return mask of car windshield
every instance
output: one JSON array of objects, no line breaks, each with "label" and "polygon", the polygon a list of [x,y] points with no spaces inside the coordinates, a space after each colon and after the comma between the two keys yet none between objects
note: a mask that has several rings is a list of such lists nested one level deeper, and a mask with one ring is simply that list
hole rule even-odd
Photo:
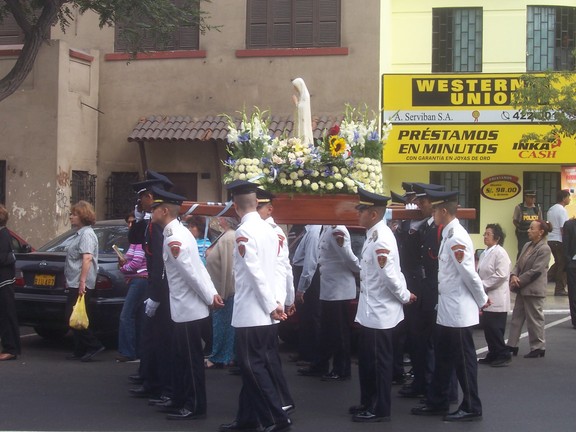
[{"label": "car windshield", "polygon": [[[123,225],[96,225],[92,227],[98,239],[99,245],[99,254],[113,254],[114,252],[112,246],[115,245],[123,252],[128,250],[129,245],[127,237],[128,233],[128,227]],[[69,230],[63,234],[38,249],[39,252],[66,252],[66,251],[76,232],[76,230]]]}]

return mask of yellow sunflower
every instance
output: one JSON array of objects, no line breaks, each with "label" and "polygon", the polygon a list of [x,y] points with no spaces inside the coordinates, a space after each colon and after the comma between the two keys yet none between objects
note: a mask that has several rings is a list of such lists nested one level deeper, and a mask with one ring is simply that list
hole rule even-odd
[{"label": "yellow sunflower", "polygon": [[345,152],[346,148],[346,141],[341,137],[334,135],[329,138],[330,151],[332,156],[336,157],[343,154]]}]

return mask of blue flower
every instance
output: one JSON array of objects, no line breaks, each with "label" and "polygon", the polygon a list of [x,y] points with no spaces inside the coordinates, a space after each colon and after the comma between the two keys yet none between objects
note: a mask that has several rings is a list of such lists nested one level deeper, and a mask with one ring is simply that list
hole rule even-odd
[{"label": "blue flower", "polygon": [[353,141],[356,142],[357,142],[360,136],[358,131],[356,129],[354,132],[354,136]]},{"label": "blue flower", "polygon": [[371,131],[368,136],[368,140],[373,141],[378,141],[379,139],[379,135],[377,131]]},{"label": "blue flower", "polygon": [[248,142],[250,139],[250,135],[249,133],[246,133],[239,135],[239,141],[242,142]]}]

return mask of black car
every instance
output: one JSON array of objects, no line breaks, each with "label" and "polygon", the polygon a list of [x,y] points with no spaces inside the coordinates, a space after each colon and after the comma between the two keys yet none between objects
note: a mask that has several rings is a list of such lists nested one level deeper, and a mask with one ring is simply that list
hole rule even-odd
[{"label": "black car", "polygon": [[[17,254],[15,292],[17,312],[20,325],[32,326],[40,337],[52,339],[63,337],[68,331],[68,318],[65,312],[68,291],[64,275],[64,265],[67,248],[76,231],[70,230],[40,248],[36,251],[24,254]],[[124,277],[118,268],[118,257],[111,246],[115,245],[122,251],[127,251],[129,246],[127,237],[128,228],[124,220],[110,220],[96,223],[93,227],[99,242],[98,271],[94,295],[91,300],[90,328],[98,335],[111,337],[117,334],[120,315],[127,289]]]}]

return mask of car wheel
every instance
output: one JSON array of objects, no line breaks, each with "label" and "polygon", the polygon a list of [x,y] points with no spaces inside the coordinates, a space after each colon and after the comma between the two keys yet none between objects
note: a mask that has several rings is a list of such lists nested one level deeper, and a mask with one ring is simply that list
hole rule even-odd
[{"label": "car wheel", "polygon": [[35,331],[40,337],[51,340],[55,340],[63,338],[68,332],[68,328],[56,328],[36,326],[34,329]]}]

